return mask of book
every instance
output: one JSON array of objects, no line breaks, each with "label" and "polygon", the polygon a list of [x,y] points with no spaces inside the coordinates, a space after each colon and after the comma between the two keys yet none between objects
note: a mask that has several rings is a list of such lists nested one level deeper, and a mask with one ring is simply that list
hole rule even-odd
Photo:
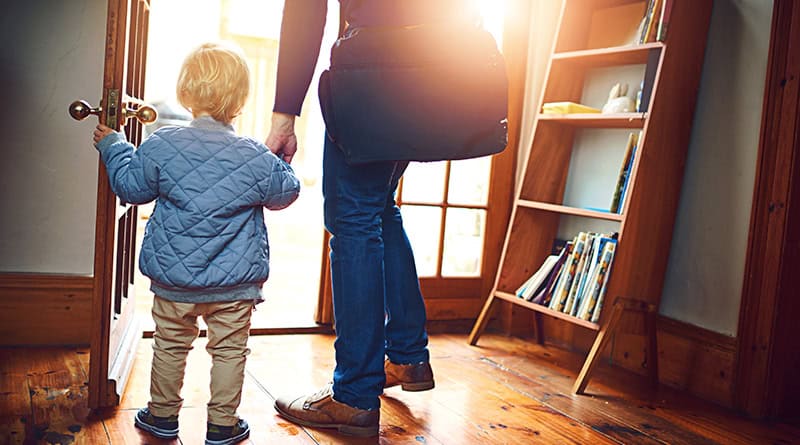
[{"label": "book", "polygon": [[664,0],[653,0],[652,2],[653,4],[647,29],[645,35],[644,39],[641,43],[646,43],[650,42],[655,41],[656,37],[656,33],[658,28],[661,14],[661,6]]},{"label": "book", "polygon": [[576,237],[574,242],[575,246],[562,271],[558,286],[554,292],[551,303],[550,308],[560,312],[563,311],[576,271],[577,267],[585,245],[587,236],[587,232],[580,232]]},{"label": "book", "polygon": [[615,6],[596,9],[592,14],[590,22],[587,48],[591,49],[630,45],[637,43],[640,20],[645,12],[646,2],[642,1]]},{"label": "book", "polygon": [[607,244],[609,252],[608,263],[596,301],[595,306],[593,309],[590,321],[596,324],[599,320],[601,311],[603,305],[609,279],[613,262],[613,259],[617,243],[613,242]]},{"label": "book", "polygon": [[595,243],[597,239],[597,234],[593,233],[587,233],[584,248],[576,268],[575,276],[572,281],[563,312],[568,314],[572,314],[576,308],[576,303],[580,296],[579,293],[580,284],[585,278],[587,271],[587,267],[589,263]]},{"label": "book", "polygon": [[637,142],[633,147],[630,159],[626,168],[627,172],[625,176],[624,181],[620,195],[619,204],[620,209],[624,208],[624,204],[626,196],[628,192],[629,184],[632,172],[633,166],[635,162],[637,152],[639,143],[638,142],[641,138],[641,131],[638,136]]},{"label": "book", "polygon": [[656,37],[656,41],[663,42],[666,40],[667,34],[672,8],[674,4],[674,0],[663,0],[660,20]]},{"label": "book", "polygon": [[577,315],[580,318],[584,320],[590,320],[597,306],[597,302],[609,271],[612,262],[616,244],[616,240],[609,238],[604,244],[600,257],[587,289],[587,295],[581,308]]},{"label": "book", "polygon": [[648,113],[653,87],[661,56],[661,49],[649,49],[648,54],[639,102],[639,107],[637,108],[637,112]]},{"label": "book", "polygon": [[552,102],[548,103],[544,103],[542,107],[542,114],[565,114],[588,113],[600,113],[602,110],[573,102]]},{"label": "book", "polygon": [[593,245],[591,256],[586,268],[586,272],[583,276],[579,285],[575,306],[571,314],[577,317],[583,307],[585,307],[587,298],[590,293],[590,284],[597,274],[597,269],[606,243],[613,239],[608,236],[602,234],[598,234]]},{"label": "book", "polygon": [[633,153],[638,142],[638,134],[633,132],[629,134],[626,146],[625,154],[619,170],[618,180],[609,210],[612,213],[620,213],[622,208],[622,201],[621,201],[623,190],[627,182],[627,178],[630,172],[630,167],[632,164]]},{"label": "book", "polygon": [[548,259],[552,260],[550,264],[542,265],[546,272],[542,277],[541,281],[536,288],[531,290],[526,297],[527,300],[537,304],[542,304],[546,296],[547,291],[551,286],[556,274],[558,274],[564,262],[567,253],[567,249],[565,246],[557,255],[551,255]]},{"label": "book", "polygon": [[517,295],[522,298],[529,301],[533,299],[534,294],[538,292],[549,276],[559,259],[559,255],[549,255],[544,261],[540,267],[526,282],[523,286],[522,292],[518,291]]},{"label": "book", "polygon": [[641,22],[639,26],[638,31],[637,43],[641,44],[646,42],[645,41],[647,34],[653,15],[653,11],[655,0],[648,0],[644,15],[641,19]]},{"label": "book", "polygon": [[552,300],[552,296],[557,284],[567,258],[571,255],[573,249],[574,243],[573,241],[568,241],[560,252],[558,260],[547,280],[546,284],[538,293],[534,295],[532,302],[550,307],[549,306]]}]

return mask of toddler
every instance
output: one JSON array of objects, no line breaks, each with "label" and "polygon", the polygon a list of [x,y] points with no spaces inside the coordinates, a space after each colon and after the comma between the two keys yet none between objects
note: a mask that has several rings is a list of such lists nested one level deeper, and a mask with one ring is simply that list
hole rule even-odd
[{"label": "toddler", "polygon": [[155,325],[150,393],[150,403],[135,415],[135,425],[161,439],[172,439],[178,436],[178,413],[183,400],[180,396],[187,356],[199,331],[197,319],[202,315],[208,327],[207,351],[212,357],[210,399],[208,403],[206,445],[233,444],[248,437],[250,432],[247,422],[237,416],[243,382],[251,313],[256,303],[262,301],[262,287],[269,274],[269,250],[263,208],[274,210],[285,208],[297,198],[300,185],[290,166],[272,153],[262,142],[235,134],[232,122],[242,109],[249,91],[249,71],[240,49],[210,42],[189,53],[182,66],[177,85],[177,96],[180,103],[192,113],[194,120],[186,127],[162,127],[152,134],[136,149],[119,133],[104,125],[98,125],[92,137],[107,169],[112,190],[124,201],[140,205],[155,200],[155,207],[146,227],[139,263],[141,271],[150,278],[154,299],[152,313]]}]

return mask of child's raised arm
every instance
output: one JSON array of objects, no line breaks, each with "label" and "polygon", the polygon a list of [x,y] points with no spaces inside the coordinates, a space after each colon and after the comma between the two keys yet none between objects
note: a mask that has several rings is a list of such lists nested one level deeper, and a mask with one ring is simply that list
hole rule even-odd
[{"label": "child's raised arm", "polygon": [[154,200],[158,194],[158,168],[154,161],[143,155],[141,150],[149,141],[144,142],[138,151],[131,143],[127,141],[123,133],[117,132],[104,125],[99,124],[94,131],[93,139],[107,170],[112,191],[123,201],[133,204],[142,204]]}]

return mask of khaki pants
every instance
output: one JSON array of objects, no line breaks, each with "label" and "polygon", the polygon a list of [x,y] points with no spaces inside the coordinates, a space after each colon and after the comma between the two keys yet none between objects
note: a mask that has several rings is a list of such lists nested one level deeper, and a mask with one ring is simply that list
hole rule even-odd
[{"label": "khaki pants", "polygon": [[197,317],[202,315],[208,327],[208,341],[206,349],[212,358],[210,397],[208,404],[208,422],[225,426],[233,425],[239,420],[236,411],[240,403],[246,357],[251,351],[247,346],[251,314],[255,304],[251,301],[238,301],[196,304],[173,302],[154,296],[152,314],[156,327],[154,335],[153,358],[151,373],[151,399],[148,406],[153,415],[163,417],[177,415],[183,402],[180,393],[183,382],[187,355],[199,333]]}]

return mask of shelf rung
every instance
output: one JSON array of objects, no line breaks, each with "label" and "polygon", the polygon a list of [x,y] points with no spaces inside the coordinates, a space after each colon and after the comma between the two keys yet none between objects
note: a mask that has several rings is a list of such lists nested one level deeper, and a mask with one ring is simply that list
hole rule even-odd
[{"label": "shelf rung", "polygon": [[578,208],[554,204],[520,199],[516,202],[518,206],[523,207],[547,211],[555,213],[599,219],[621,222],[625,216],[621,214]]},{"label": "shelf rung", "polygon": [[584,128],[618,128],[641,129],[644,127],[645,119],[645,113],[623,113],[613,114],[591,113],[561,114],[547,114],[539,113],[538,120],[542,122],[552,122],[572,126]]},{"label": "shelf rung", "polygon": [[664,44],[660,42],[651,42],[646,44],[605,48],[583,50],[555,53],[552,58],[554,63],[573,63],[595,67],[602,66],[643,64],[647,63],[648,55],[651,50],[659,50],[664,48]]},{"label": "shelf rung", "polygon": [[559,319],[596,331],[600,331],[600,327],[598,324],[587,321],[562,312],[556,311],[544,306],[527,301],[513,294],[500,291],[495,291],[495,296],[502,299],[510,302]]}]

